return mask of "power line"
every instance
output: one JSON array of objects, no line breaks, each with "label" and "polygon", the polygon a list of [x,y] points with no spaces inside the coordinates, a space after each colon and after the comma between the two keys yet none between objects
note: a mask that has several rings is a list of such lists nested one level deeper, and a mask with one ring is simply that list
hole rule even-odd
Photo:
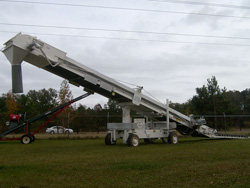
[{"label": "power line", "polygon": [[230,8],[245,9],[250,9],[250,7],[246,6],[231,5],[227,4],[222,4],[212,3],[196,2],[189,1],[175,0],[146,0],[149,1],[160,2],[165,3],[169,3],[184,4],[197,5],[212,6],[217,7]]},{"label": "power line", "polygon": [[71,4],[47,2],[39,2],[25,1],[7,0],[0,0],[0,2],[19,3],[39,4],[48,5],[52,5],[67,6],[82,7],[91,8],[110,9],[122,10],[135,11],[149,12],[164,13],[176,14],[193,15],[205,16],[216,17],[232,18],[243,19],[250,19],[250,17],[240,16],[223,15],[217,14],[198,13],[188,12],[174,11],[160,10],[148,9],[130,8],[124,7],[106,6],[95,5],[77,4]]},{"label": "power line", "polygon": [[[39,35],[43,35],[59,37],[71,37],[82,38],[99,39],[117,40],[130,41],[150,42],[167,43],[187,44],[192,44],[207,45],[211,45],[228,46],[234,46],[249,47],[250,45],[244,44],[240,44],[222,43],[210,43],[204,42],[180,41],[162,40],[145,39],[131,38],[127,38],[109,37],[103,37],[84,35],[75,35],[59,34],[43,33],[39,33],[31,32],[33,33],[25,32],[26,34]],[[0,32],[5,33],[14,33],[16,34],[18,32],[12,31],[0,31]]]},{"label": "power line", "polygon": [[145,31],[134,31],[130,30],[112,29],[95,28],[79,27],[60,26],[44,25],[40,25],[26,24],[8,23],[0,23],[0,25],[18,26],[33,27],[51,28],[64,29],[71,29],[82,30],[101,31],[117,32],[130,33],[150,34],[167,35],[185,36],[194,37],[198,37],[215,38],[234,39],[245,39],[249,40],[250,38],[250,37],[241,37],[225,36],[207,35],[196,34],[178,33],[163,32]]}]

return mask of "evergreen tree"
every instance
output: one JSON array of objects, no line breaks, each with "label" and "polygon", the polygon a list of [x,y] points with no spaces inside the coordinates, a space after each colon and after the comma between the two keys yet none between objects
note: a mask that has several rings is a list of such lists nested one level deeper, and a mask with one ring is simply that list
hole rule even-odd
[{"label": "evergreen tree", "polygon": [[108,112],[109,116],[109,120],[110,124],[112,122],[122,122],[122,110],[121,108],[116,101],[109,99],[107,103],[107,104],[104,105],[104,109]]},{"label": "evergreen tree", "polygon": [[20,101],[25,107],[28,106],[29,106],[35,110],[33,113],[34,114],[39,114],[49,110],[53,108],[57,105],[57,92],[55,89],[49,88],[48,90],[44,89],[38,90],[40,91],[31,90],[27,93],[26,97],[23,95],[21,95]]},{"label": "evergreen tree", "polygon": [[207,79],[207,86],[203,85],[203,87],[201,88],[196,88],[197,95],[194,96],[191,101],[191,109],[194,114],[199,115],[213,115],[214,117],[213,121],[214,127],[214,128],[221,128],[223,124],[221,123],[219,127],[218,127],[217,118],[218,120],[217,115],[221,115],[225,113],[228,114],[232,113],[232,109],[230,101],[226,99],[226,88],[220,89],[220,88],[217,81],[215,76],[211,76],[213,77],[211,79]]}]

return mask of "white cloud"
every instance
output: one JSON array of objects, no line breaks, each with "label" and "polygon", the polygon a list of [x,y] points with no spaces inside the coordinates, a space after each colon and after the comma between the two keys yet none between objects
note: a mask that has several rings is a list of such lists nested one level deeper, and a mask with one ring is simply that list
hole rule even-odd
[{"label": "white cloud", "polygon": [[[141,85],[154,96],[163,102],[168,98],[174,102],[185,102],[195,94],[195,88],[200,87],[206,83],[207,78],[211,78],[212,75],[216,76],[221,87],[225,87],[231,90],[243,90],[249,86],[249,62],[250,56],[249,47],[214,45],[183,44],[179,43],[135,41],[100,39],[65,37],[58,37],[36,34],[38,38],[66,52],[68,56],[110,77],[138,85]],[[0,13],[1,23],[13,23],[78,27],[99,28],[158,32],[184,33],[208,35],[248,37],[249,31],[249,21],[245,19],[238,19],[163,13],[91,8],[28,4],[0,2],[1,9]],[[180,36],[108,32],[65,29],[41,28],[18,26],[8,26],[0,24],[0,31],[10,31],[34,33],[48,33],[72,35],[85,35],[110,38],[115,37],[125,39],[129,38],[150,40],[215,43],[248,44],[248,40],[244,40]],[[141,1],[104,1],[96,0],[86,2],[93,5],[128,7],[134,8],[207,13],[245,16],[249,14],[246,10],[184,5]],[[59,89],[62,79],[43,70],[24,62],[23,67],[24,88],[26,93],[29,89],[55,88]],[[1,68],[0,73],[1,83],[0,92],[4,93],[11,89],[11,83],[10,64],[1,52],[0,57]],[[97,103],[105,104],[108,100],[98,95],[94,95],[81,102],[93,107]],[[1,33],[0,38],[1,44],[13,37],[14,33]],[[83,93],[82,88],[71,86],[75,97]],[[243,4],[247,7],[247,1],[238,1],[237,4]],[[221,4],[236,3],[232,1],[222,1]],[[83,4],[83,1],[72,1],[73,4]],[[68,3],[68,1],[57,1],[61,3]]]}]

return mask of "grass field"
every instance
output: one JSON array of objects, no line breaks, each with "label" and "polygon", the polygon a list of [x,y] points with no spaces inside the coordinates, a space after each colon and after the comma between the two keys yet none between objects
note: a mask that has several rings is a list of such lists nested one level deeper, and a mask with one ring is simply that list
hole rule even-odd
[{"label": "grass field", "polygon": [[216,187],[220,188],[225,187],[240,187],[245,188],[250,187],[250,139],[246,140],[217,140],[194,138],[181,138],[177,145],[166,145],[159,141],[153,144],[144,144],[142,141],[140,147],[130,147],[122,144],[120,140],[117,145],[111,146],[106,146],[103,139],[98,138],[96,139],[88,139],[70,140],[64,139],[54,140],[37,140],[33,143],[28,145],[23,145],[18,141],[4,141],[0,142],[0,188],[6,188],[14,187],[21,188],[46,187],[60,188],[63,187],[101,187],[140,187],[165,187],[169,188],[184,187]]}]

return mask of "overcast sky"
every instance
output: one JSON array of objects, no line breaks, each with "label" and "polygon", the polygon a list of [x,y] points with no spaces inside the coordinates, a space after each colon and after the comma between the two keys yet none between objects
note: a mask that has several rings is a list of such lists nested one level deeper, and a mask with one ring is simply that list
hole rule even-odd
[{"label": "overcast sky", "polygon": [[[168,98],[173,102],[183,103],[196,94],[195,88],[200,87],[207,83],[207,79],[215,75],[221,88],[225,87],[229,90],[243,90],[250,87],[250,33],[250,1],[236,0],[223,0],[219,1],[213,0],[206,1],[206,3],[219,3],[225,5],[245,6],[242,8],[229,8],[225,6],[211,6],[144,0],[74,0],[70,1],[58,0],[42,0],[38,1],[28,0],[32,2],[41,2],[70,3],[76,6],[0,1],[0,49],[4,43],[19,32],[30,34],[66,52],[67,56],[79,62],[112,78],[141,86],[152,95],[164,103]],[[27,63],[22,62],[24,93],[32,89],[53,88],[58,90],[63,79]],[[0,93],[5,93],[11,90],[11,67],[4,54],[0,52]],[[82,104],[92,107],[98,103],[105,104],[108,99],[96,94],[83,100]],[[26,26],[26,25],[54,26],[80,28],[90,28],[98,30],[92,30]],[[75,98],[83,93],[82,89],[71,85]],[[235,16],[233,17],[196,15],[192,14],[181,14],[181,12],[192,13]],[[99,29],[131,31],[142,31],[150,33],[104,31]],[[198,35],[232,37],[236,38],[209,37],[198,37]],[[155,33],[171,33],[180,35],[159,34]],[[201,0],[189,0],[193,2],[205,2]],[[83,36],[79,37],[61,36],[63,35]],[[109,8],[107,7],[118,7],[126,9]],[[147,10],[159,10],[157,11],[145,11]]]}]

